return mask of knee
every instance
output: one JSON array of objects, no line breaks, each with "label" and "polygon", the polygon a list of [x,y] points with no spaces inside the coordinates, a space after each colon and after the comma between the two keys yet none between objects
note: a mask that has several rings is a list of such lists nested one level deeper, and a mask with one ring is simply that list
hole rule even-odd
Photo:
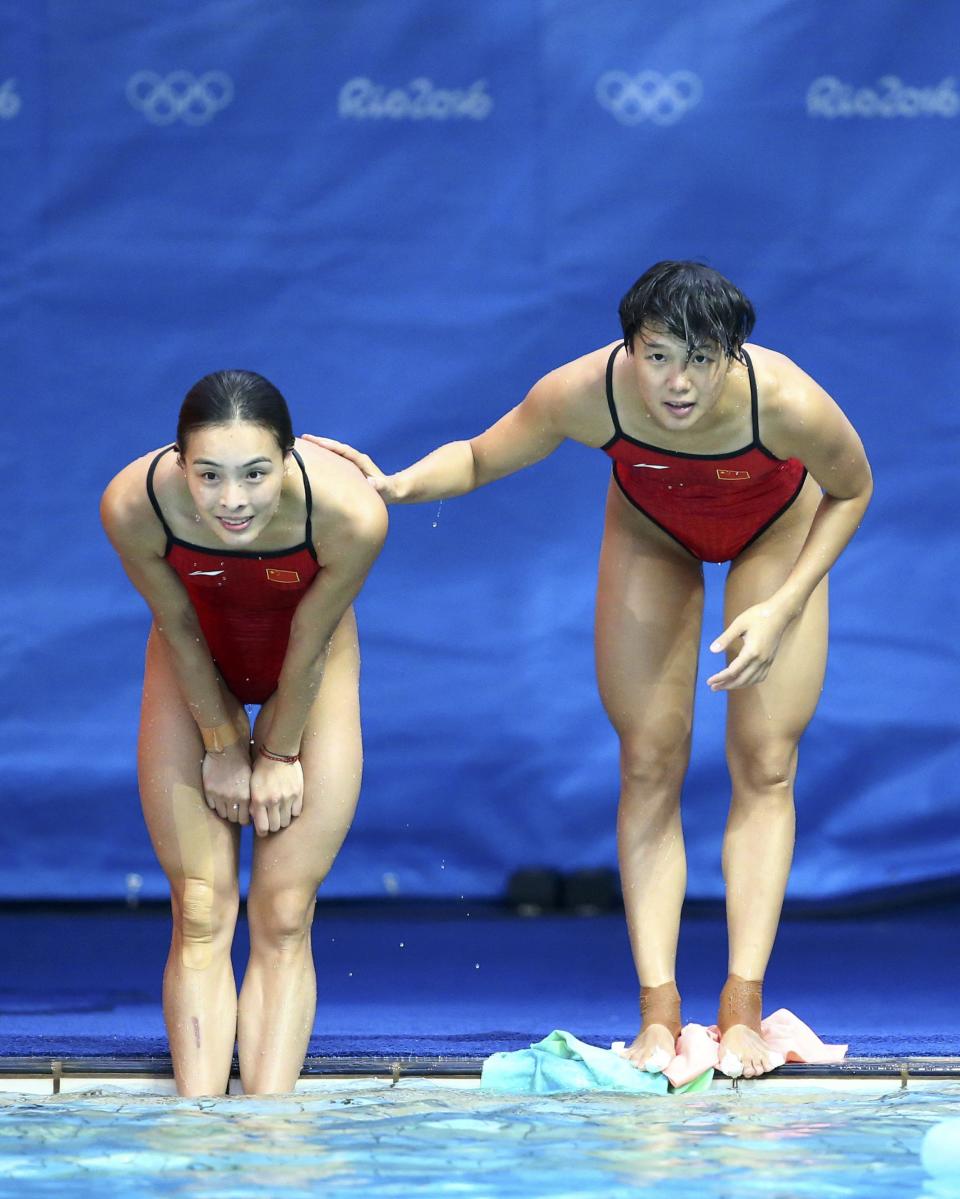
[{"label": "knee", "polygon": [[791,795],[796,771],[797,755],[797,742],[790,740],[771,740],[755,742],[734,742],[728,748],[728,759],[731,775],[735,786],[754,792],[759,792],[775,795],[779,793]]},{"label": "knee", "polygon": [[316,902],[316,891],[306,894],[301,890],[291,888],[274,891],[264,895],[251,895],[248,901],[248,914],[252,941],[278,951],[297,948],[308,938]]},{"label": "knee", "polygon": [[223,950],[228,947],[233,935],[239,903],[237,892],[221,893],[207,878],[187,877],[183,881],[179,896],[174,898],[174,917],[181,939],[183,964],[189,968],[202,969],[209,965],[216,950]]},{"label": "knee", "polygon": [[665,739],[643,734],[621,737],[620,767],[624,798],[634,797],[648,802],[658,797],[669,800],[679,798],[679,792],[689,760],[690,738],[688,733],[676,739]]}]

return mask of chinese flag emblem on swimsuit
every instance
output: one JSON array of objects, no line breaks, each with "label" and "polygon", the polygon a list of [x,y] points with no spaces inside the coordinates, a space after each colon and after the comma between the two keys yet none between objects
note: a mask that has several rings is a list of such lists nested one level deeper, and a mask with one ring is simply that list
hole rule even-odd
[{"label": "chinese flag emblem on swimsuit", "polygon": [[750,479],[750,473],[745,470],[734,470],[721,468],[717,468],[716,472],[718,480],[725,481],[745,481]]},{"label": "chinese flag emblem on swimsuit", "polygon": [[280,569],[267,567],[266,574],[269,581],[279,583],[299,583],[300,579],[299,572],[292,570]]}]

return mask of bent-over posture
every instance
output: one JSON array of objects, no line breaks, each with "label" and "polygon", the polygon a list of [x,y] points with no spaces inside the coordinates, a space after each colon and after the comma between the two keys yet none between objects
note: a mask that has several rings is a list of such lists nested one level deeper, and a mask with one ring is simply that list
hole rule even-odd
[{"label": "bent-over posture", "polygon": [[798,742],[814,711],[823,681],[827,647],[827,573],[858,527],[871,495],[871,473],[859,438],[838,405],[799,366],[775,351],[746,343],[754,324],[753,306],[733,284],[709,268],[690,262],[660,262],[641,276],[619,305],[623,337],[552,371],[537,382],[523,401],[479,437],[445,445],[397,474],[386,475],[366,456],[336,441],[317,440],[357,463],[387,504],[433,501],[462,494],[546,458],[566,437],[601,450],[614,459],[600,563],[596,623],[596,660],[601,697],[620,740],[619,859],[630,938],[640,984],[641,1029],[627,1052],[635,1064],[654,1068],[670,1059],[682,1020],[674,963],[687,873],[679,804],[689,754],[703,602],[702,561],[730,561],[725,593],[725,629],[709,648],[727,653],[727,665],[707,680],[712,690],[728,692],[727,756],[733,794],[723,845],[729,941],[729,974],[718,1001],[722,1049],[738,1058],[747,1077],[767,1071],[772,1064],[760,1035],[761,987],[779,921],[794,843],[794,790]]},{"label": "bent-over posture", "polygon": [[[359,654],[352,602],[384,541],[386,508],[355,467],[336,454],[295,441],[284,397],[265,378],[248,371],[225,371],[206,376],[190,390],[181,409],[175,444],[138,459],[115,476],[102,497],[102,521],[126,571],[154,614],[147,645],[138,757],[141,800],[153,845],[170,885],[174,927],[163,987],[164,1011],[178,1088],[185,1095],[222,1094],[227,1087],[235,1041],[246,1092],[292,1091],[305,1055],[315,1013],[316,983],[309,937],[317,892],[350,826],[359,793],[362,759],[358,694]],[[240,828],[250,823],[256,832],[248,905],[251,951],[238,1001],[230,954],[239,903],[238,864]],[[245,705],[260,705],[252,735]]]}]

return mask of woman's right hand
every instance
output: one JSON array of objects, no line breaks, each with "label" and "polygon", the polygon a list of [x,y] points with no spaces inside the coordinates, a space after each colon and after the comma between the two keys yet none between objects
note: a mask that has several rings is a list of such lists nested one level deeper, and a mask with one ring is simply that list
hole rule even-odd
[{"label": "woman's right hand", "polygon": [[309,434],[301,434],[303,439],[340,455],[358,467],[368,481],[377,491],[386,505],[398,501],[399,493],[396,475],[385,475],[369,456],[344,443],[332,439]]},{"label": "woman's right hand", "polygon": [[242,739],[219,753],[206,752],[202,764],[202,779],[204,795],[207,805],[225,820],[243,825],[249,824],[250,787],[252,768],[246,741]]}]

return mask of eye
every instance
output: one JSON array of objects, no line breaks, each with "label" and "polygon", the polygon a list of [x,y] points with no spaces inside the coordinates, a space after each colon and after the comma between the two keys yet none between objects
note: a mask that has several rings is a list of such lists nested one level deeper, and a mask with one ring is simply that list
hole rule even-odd
[{"label": "eye", "polygon": [[265,472],[259,469],[255,469],[248,472],[247,478],[252,482],[260,482],[265,476]]},{"label": "eye", "polygon": [[201,480],[207,483],[211,483],[216,482],[217,478],[216,472],[208,471],[203,471],[200,476]]}]

